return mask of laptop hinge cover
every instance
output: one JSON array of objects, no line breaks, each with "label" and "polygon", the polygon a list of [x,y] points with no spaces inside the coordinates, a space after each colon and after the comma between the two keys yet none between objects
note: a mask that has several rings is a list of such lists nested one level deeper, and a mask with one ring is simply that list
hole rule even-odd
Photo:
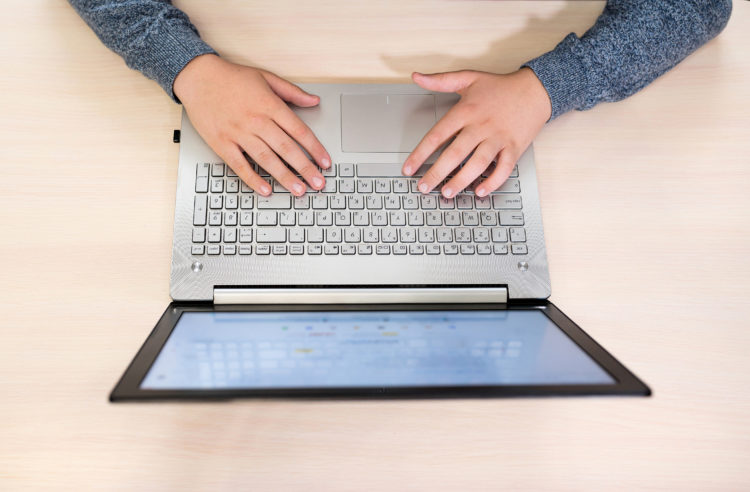
[{"label": "laptop hinge cover", "polygon": [[443,287],[343,288],[214,288],[214,304],[404,304],[427,303],[508,303],[507,287]]}]

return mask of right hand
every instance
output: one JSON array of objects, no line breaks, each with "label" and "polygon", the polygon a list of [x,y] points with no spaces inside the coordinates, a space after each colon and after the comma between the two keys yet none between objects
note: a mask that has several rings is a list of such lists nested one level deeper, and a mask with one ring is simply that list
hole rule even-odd
[{"label": "right hand", "polygon": [[325,181],[317,166],[301,151],[300,144],[319,166],[327,170],[331,165],[330,156],[306,124],[287,106],[286,101],[301,107],[310,107],[319,104],[319,97],[307,93],[295,85],[269,72],[228,62],[215,55],[210,54],[197,57],[187,64],[175,79],[173,90],[184,106],[193,125],[206,142],[245,183],[258,193],[267,196],[272,192],[269,183],[256,173],[243,154],[243,150],[283,186],[296,196],[304,195],[306,186],[282,161],[289,163],[314,190],[324,188]]}]

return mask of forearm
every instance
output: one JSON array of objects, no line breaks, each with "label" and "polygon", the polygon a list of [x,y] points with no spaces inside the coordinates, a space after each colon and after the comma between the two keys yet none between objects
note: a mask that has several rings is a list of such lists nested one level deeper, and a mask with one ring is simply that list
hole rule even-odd
[{"label": "forearm", "polygon": [[586,110],[603,101],[618,101],[633,94],[673,67],[695,50],[718,34],[727,23],[731,10],[731,0],[608,0],[606,7],[594,26],[580,38],[573,34],[568,35],[554,50],[526,63],[536,74],[547,90],[552,104],[552,119],[572,109]]},{"label": "forearm", "polygon": [[169,0],[133,0],[125,2],[112,0],[68,0],[71,4],[106,46],[123,57],[128,66],[141,72],[158,83],[170,96],[176,100],[173,90],[174,80],[187,63],[197,56],[208,53],[216,53],[211,47],[201,40],[198,32],[189,20],[186,14],[173,6]]}]

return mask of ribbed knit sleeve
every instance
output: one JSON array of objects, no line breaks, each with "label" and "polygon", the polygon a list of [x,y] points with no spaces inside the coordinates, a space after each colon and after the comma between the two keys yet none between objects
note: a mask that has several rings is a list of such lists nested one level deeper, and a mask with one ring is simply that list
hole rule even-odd
[{"label": "ribbed knit sleeve", "polygon": [[587,110],[602,101],[618,101],[633,94],[673,67],[720,32],[728,21],[732,7],[731,0],[609,0],[594,26],[580,38],[571,32],[555,49],[524,64],[533,70],[548,92],[552,105],[551,120],[572,109]]},{"label": "ribbed knit sleeve", "polygon": [[174,80],[187,63],[197,56],[215,52],[209,45],[202,41],[197,30],[192,24],[186,14],[173,6],[169,0],[69,0],[70,3],[106,46],[123,57],[127,65],[154,80],[177,102],[173,89]]}]

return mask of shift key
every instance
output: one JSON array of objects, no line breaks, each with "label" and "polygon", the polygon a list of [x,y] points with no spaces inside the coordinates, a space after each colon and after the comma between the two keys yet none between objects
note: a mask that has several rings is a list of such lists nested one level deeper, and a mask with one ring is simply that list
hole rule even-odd
[{"label": "shift key", "polygon": [[287,194],[274,194],[268,197],[259,196],[257,200],[257,209],[291,209],[291,195]]}]

